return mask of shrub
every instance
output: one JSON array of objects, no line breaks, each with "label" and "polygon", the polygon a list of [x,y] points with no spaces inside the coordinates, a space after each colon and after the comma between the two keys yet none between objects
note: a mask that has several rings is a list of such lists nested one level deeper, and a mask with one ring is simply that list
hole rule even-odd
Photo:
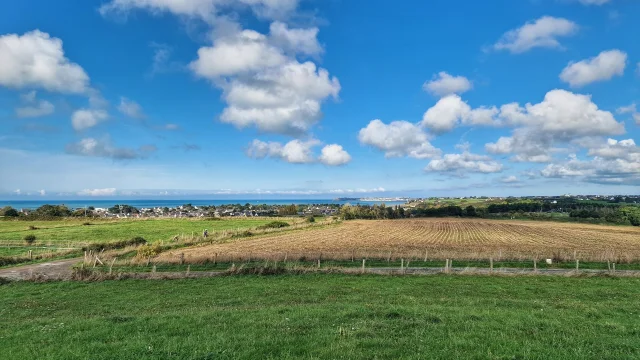
[{"label": "shrub", "polygon": [[306,221],[309,223],[315,223],[315,217],[312,215],[311,215],[307,217]]},{"label": "shrub", "polygon": [[32,235],[26,235],[24,238],[25,243],[28,245],[32,245],[36,240],[36,236],[31,234]]},{"label": "shrub", "polygon": [[11,208],[5,210],[3,215],[6,217],[17,217],[19,216],[19,212],[15,209]]},{"label": "shrub", "polygon": [[135,237],[128,240],[124,240],[115,242],[101,243],[96,243],[83,247],[83,251],[98,251],[114,249],[119,249],[124,248],[128,246],[134,246],[143,245],[147,243],[145,239],[141,237]]},{"label": "shrub", "polygon": [[271,222],[266,224],[258,227],[258,229],[263,229],[277,228],[281,228],[290,226],[289,223],[288,223],[284,221],[273,221]]},{"label": "shrub", "polygon": [[161,253],[162,252],[162,248],[159,243],[157,243],[153,245],[143,245],[138,248],[137,252],[137,256],[141,258],[149,258],[154,257]]},{"label": "shrub", "polygon": [[93,225],[93,224],[89,222],[85,222],[81,225],[86,226],[88,226]]},{"label": "shrub", "polygon": [[30,230],[38,230],[39,228],[35,226],[31,225],[27,228]]}]

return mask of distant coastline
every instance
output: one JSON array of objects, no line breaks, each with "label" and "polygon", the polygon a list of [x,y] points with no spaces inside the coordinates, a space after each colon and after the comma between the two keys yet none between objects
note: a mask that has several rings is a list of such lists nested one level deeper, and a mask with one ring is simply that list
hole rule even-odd
[{"label": "distant coastline", "polygon": [[370,204],[375,203],[390,205],[397,205],[404,204],[406,201],[377,201],[373,199],[360,199],[356,198],[347,200],[329,199],[226,199],[214,200],[174,199],[96,199],[70,200],[61,199],[37,200],[0,200],[0,208],[6,206],[10,206],[17,209],[35,209],[45,204],[58,205],[64,205],[72,209],[83,208],[92,206],[96,208],[108,208],[117,205],[129,205],[138,208],[146,208],[165,207],[174,208],[181,205],[190,204],[194,206],[202,206],[240,204],[244,205],[248,203],[254,205],[264,204],[269,205],[288,205],[292,204],[301,205],[324,204],[339,204],[343,205],[347,203],[353,204],[364,203]]}]

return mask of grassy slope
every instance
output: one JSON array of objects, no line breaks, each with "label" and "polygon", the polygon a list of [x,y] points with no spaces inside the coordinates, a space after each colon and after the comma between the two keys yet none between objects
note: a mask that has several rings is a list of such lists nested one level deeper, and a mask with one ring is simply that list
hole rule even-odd
[{"label": "grassy slope", "polygon": [[[224,230],[231,230],[254,227],[273,221],[272,219],[234,219],[213,221],[209,220],[198,220],[174,218],[175,219],[119,220],[106,221],[92,219],[48,221],[0,221],[0,240],[21,241],[27,233],[35,235],[39,241],[56,241],[105,242],[129,239],[136,236],[141,236],[150,241],[168,240],[177,235],[191,235],[192,232],[199,236],[205,228],[210,232]],[[38,230],[28,230],[29,226],[36,226]],[[87,221],[92,222],[90,226],[81,225]]]},{"label": "grassy slope", "polygon": [[120,359],[170,358],[183,359],[327,358],[358,359],[388,358],[423,359],[427,358],[530,359],[619,359],[640,357],[640,279],[537,277],[482,277],[462,276],[402,277],[322,275],[263,277],[246,276],[172,281],[110,281],[98,283],[16,283],[0,287],[0,348],[5,359],[115,358]]}]

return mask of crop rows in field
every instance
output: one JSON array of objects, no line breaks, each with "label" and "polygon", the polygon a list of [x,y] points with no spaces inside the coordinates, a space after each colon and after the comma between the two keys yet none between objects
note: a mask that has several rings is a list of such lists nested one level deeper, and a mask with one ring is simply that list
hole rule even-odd
[{"label": "crop rows in field", "polygon": [[[213,256],[269,258],[274,259],[285,257],[305,257],[346,258],[356,256],[387,257],[409,256],[414,257],[448,257],[463,258],[494,257],[527,258],[562,257],[569,258],[575,255],[583,259],[602,260],[612,257],[631,259],[640,259],[640,228],[543,222],[504,221],[477,219],[408,219],[404,220],[350,221],[335,226],[238,240],[221,244],[184,250],[186,258],[209,258]],[[171,259],[174,253],[164,255],[165,260]]]}]

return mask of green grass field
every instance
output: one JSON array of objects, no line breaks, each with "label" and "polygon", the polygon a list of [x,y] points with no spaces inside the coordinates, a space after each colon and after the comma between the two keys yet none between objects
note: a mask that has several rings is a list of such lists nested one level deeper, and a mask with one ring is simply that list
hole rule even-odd
[{"label": "green grass field", "polygon": [[361,276],[310,274],[263,277],[241,276],[163,281],[143,280],[108,281],[95,283],[67,282],[41,283],[16,283],[0,286],[0,345],[3,359],[294,359],[453,359],[631,359],[640,357],[640,278],[497,277],[467,276]]},{"label": "green grass field", "polygon": [[[215,231],[243,229],[256,227],[270,222],[274,219],[261,218],[210,220],[172,218],[168,219],[114,220],[78,219],[66,219],[54,221],[0,221],[0,241],[12,241],[21,242],[24,237],[29,234],[36,235],[37,243],[56,242],[106,242],[130,239],[137,236],[143,237],[150,242],[154,242],[162,240],[167,241],[178,235],[201,235],[204,229],[208,229],[210,234]],[[29,230],[30,226],[36,227],[36,230]],[[92,225],[82,225],[87,222]]]}]

